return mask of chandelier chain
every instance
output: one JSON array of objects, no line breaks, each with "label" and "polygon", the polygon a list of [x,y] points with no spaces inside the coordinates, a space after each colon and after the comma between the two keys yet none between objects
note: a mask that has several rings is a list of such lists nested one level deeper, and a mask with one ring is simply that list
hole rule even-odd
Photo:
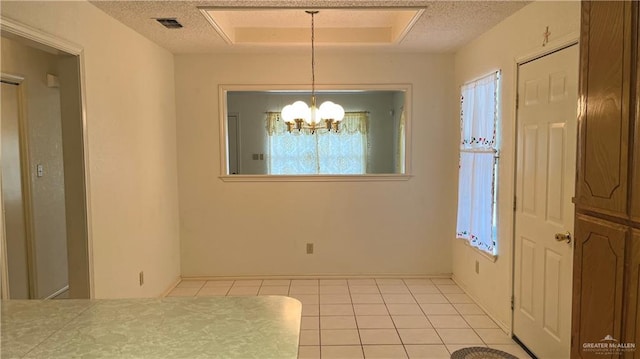
[{"label": "chandelier chain", "polygon": [[282,118],[286,121],[288,133],[295,129],[299,131],[303,129],[310,130],[311,135],[315,133],[316,129],[319,129],[323,126],[318,124],[324,121],[327,131],[339,131],[339,123],[344,117],[344,108],[341,106],[330,101],[326,101],[319,106],[316,105],[315,90],[315,15],[319,12],[316,10],[307,10],[306,13],[311,15],[311,59],[312,81],[311,106],[306,105],[304,101],[296,101],[292,104],[285,106],[281,112]]},{"label": "chandelier chain", "polygon": [[312,58],[312,62],[311,60],[312,66],[312,96],[315,96],[315,33],[314,18],[315,12],[311,12],[311,36]]}]

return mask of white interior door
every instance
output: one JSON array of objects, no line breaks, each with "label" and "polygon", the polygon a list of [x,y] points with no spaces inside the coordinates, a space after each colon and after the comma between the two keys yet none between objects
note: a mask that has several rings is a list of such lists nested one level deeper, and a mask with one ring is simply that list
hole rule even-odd
[{"label": "white interior door", "polygon": [[515,229],[513,331],[515,336],[539,358],[560,359],[570,358],[571,311],[573,242],[555,239],[557,234],[561,235],[573,231],[574,209],[572,198],[574,194],[577,123],[578,45],[572,46],[519,66],[518,79],[518,140]]},{"label": "white interior door", "polygon": [[1,82],[1,136],[0,140],[1,148],[1,178],[4,233],[6,241],[8,280],[9,295],[11,299],[30,299],[30,293],[28,252],[25,211],[23,192],[20,142],[18,85]]}]

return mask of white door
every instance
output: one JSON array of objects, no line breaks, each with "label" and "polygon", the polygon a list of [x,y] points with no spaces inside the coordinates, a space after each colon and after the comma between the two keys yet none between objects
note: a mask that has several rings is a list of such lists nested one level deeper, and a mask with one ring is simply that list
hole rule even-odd
[{"label": "white door", "polygon": [[1,83],[1,135],[0,139],[1,149],[1,180],[3,217],[6,242],[9,297],[12,299],[30,299],[30,293],[28,252],[25,210],[23,192],[20,142],[18,84]]},{"label": "white door", "polygon": [[577,125],[578,45],[567,48],[519,66],[518,79],[518,135],[516,190],[513,334],[539,358],[552,359],[565,359],[570,357],[573,244],[555,237],[573,231],[574,209],[572,198],[574,194]]}]

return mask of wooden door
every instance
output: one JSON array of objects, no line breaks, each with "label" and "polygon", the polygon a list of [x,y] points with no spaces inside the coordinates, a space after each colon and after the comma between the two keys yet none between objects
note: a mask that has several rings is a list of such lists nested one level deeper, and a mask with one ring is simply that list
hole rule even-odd
[{"label": "wooden door", "polygon": [[630,37],[632,4],[627,1],[594,1],[582,3],[581,68],[580,97],[582,101],[579,122],[580,139],[579,146],[577,192],[577,206],[585,209],[623,218],[627,217],[627,190],[629,121],[631,69],[632,43]]},{"label": "wooden door", "polygon": [[[635,95],[636,109],[634,121],[635,121],[634,130],[633,157],[632,185],[631,192],[632,196],[630,210],[631,208],[631,218],[636,224],[639,229],[640,227],[640,110],[637,109],[640,102],[640,78],[638,75],[640,72],[640,56],[636,56],[636,61],[635,66],[636,70]],[[640,52],[640,27],[637,22],[635,27],[636,39],[636,50]],[[636,14],[636,21],[640,23],[640,6],[636,6],[634,10]]]},{"label": "wooden door", "polygon": [[584,215],[576,215],[576,223],[573,289],[573,331],[575,335],[572,339],[572,358],[603,358],[602,354],[586,350],[582,347],[586,343],[599,343],[608,336],[621,340],[622,320],[625,250],[628,227]]},{"label": "wooden door", "polygon": [[573,233],[574,209],[573,200],[575,181],[576,115],[578,76],[578,46],[575,45],[520,66],[518,73],[518,142],[516,232],[515,247],[513,332],[533,353],[542,358],[568,358],[570,351],[571,313],[572,248],[573,242],[556,240],[556,234]]},{"label": "wooden door", "polygon": [[[625,305],[623,315],[623,321],[624,331],[623,336],[620,342],[625,343],[640,343],[640,263],[640,229],[633,229],[626,253],[626,257],[628,272],[624,274],[626,275],[625,294]],[[640,358],[640,354],[637,350],[625,352],[624,359]]]}]

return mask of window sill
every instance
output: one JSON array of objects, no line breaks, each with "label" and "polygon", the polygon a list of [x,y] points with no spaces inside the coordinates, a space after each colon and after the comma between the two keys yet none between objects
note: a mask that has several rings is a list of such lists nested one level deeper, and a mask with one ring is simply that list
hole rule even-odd
[{"label": "window sill", "polygon": [[457,237],[457,239],[461,241],[467,246],[477,253],[478,254],[484,257],[494,263],[498,260],[498,255],[494,255],[480,249],[476,247],[471,245],[467,239]]},{"label": "window sill", "polygon": [[369,182],[392,181],[408,181],[413,175],[403,174],[370,174],[368,175],[227,175],[219,176],[220,179],[225,182]]}]

